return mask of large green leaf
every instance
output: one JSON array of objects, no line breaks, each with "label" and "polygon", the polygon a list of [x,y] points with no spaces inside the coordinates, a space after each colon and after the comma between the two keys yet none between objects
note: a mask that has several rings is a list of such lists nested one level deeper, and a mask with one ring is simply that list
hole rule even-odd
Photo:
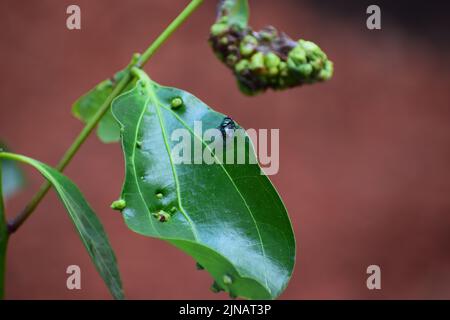
[{"label": "large green leaf", "polygon": [[[0,179],[2,186],[3,195],[5,199],[10,197],[24,186],[25,179],[22,170],[18,167],[14,161],[2,159],[0,160],[0,164],[2,171],[2,178]],[[6,146],[0,142],[0,151],[5,151],[9,149]]]},{"label": "large green leaf", "polygon": [[114,253],[108,240],[102,225],[89,205],[84,198],[82,194],[73,182],[65,176],[56,170],[36,160],[20,155],[0,152],[0,158],[19,161],[30,165],[39,171],[54,187],[73,222],[93,262],[112,294],[117,299],[123,299],[123,294],[121,281]]},{"label": "large green leaf", "polygon": [[[173,141],[170,136],[178,129],[184,129],[192,145],[198,144],[206,151],[210,146],[194,128],[194,121],[201,121],[204,132],[218,127],[223,123],[224,115],[214,111],[189,93],[178,89],[159,86],[153,82],[141,71],[137,71],[140,79],[134,88],[118,97],[112,104],[112,110],[122,129],[122,144],[126,165],[126,174],[122,192],[122,199],[115,204],[116,208],[121,209],[127,225],[137,233],[166,240],[190,255],[214,277],[217,286],[235,296],[253,299],[265,299],[276,298],[286,287],[293,269],[295,257],[295,240],[286,210],[276,190],[257,164],[205,164],[178,164],[172,157],[178,141]],[[253,151],[250,140],[246,139],[247,150]]]}]

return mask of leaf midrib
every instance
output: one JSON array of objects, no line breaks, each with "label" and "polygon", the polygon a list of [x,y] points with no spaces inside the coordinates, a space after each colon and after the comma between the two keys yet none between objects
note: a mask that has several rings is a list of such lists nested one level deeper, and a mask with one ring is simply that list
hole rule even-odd
[{"label": "leaf midrib", "polygon": [[196,138],[201,141],[201,142],[213,155],[219,165],[223,170],[243,201],[255,225],[256,230],[261,244],[261,248],[264,259],[264,278],[266,287],[269,291],[270,295],[272,295],[272,291],[268,284],[267,277],[267,271],[266,260],[267,258],[264,247],[264,243],[259,229],[258,224],[244,197],[223,165],[205,142],[196,135],[191,129],[172,109],[168,108],[161,103],[156,97],[155,101],[159,106],[172,113],[179,122]]}]

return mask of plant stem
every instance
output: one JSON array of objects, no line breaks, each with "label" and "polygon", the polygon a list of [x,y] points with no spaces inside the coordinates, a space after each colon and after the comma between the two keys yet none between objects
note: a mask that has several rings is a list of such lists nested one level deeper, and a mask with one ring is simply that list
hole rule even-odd
[{"label": "plant stem", "polygon": [[7,224],[6,220],[5,209],[3,200],[2,181],[2,165],[0,160],[0,301],[4,298],[5,274],[6,263],[7,245],[9,236],[7,228]]},{"label": "plant stem", "polygon": [[139,67],[143,66],[153,55],[160,47],[178,28],[182,24],[187,20],[198,7],[202,4],[204,0],[192,0],[190,4],[175,18],[172,22],[161,34],[152,44],[142,55],[140,60],[137,65]]},{"label": "plant stem", "polygon": [[[128,71],[111,93],[92,119],[86,125],[64,155],[56,168],[60,171],[63,171],[71,161],[81,146],[86,140],[95,128],[104,115],[109,109],[111,103],[124,89],[131,79],[130,69],[134,66],[141,67],[145,65],[148,61],[161,46],[191,15],[205,0],[192,0],[190,3],[172,22],[150,46],[145,51],[135,64],[128,67]],[[45,182],[24,209],[8,225],[8,230],[9,234],[14,233],[28,218],[33,212],[47,193],[51,187],[50,183]]]}]

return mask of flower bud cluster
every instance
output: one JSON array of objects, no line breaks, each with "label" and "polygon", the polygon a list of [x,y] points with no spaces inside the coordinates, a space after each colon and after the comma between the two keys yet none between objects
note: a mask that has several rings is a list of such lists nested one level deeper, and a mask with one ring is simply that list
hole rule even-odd
[{"label": "flower bud cluster", "polygon": [[322,50],[314,42],[303,40],[294,41],[273,27],[267,27],[257,32],[253,31],[250,27],[242,28],[227,24],[227,16],[222,16],[212,27],[209,41],[217,57],[231,69],[236,77],[241,91],[249,95],[254,95],[269,89],[280,90],[327,80],[331,78],[333,73],[333,64]]}]

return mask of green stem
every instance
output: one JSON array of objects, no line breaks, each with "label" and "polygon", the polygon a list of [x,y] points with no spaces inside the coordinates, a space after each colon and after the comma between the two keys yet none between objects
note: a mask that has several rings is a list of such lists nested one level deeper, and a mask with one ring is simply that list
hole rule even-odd
[{"label": "green stem", "polygon": [[5,274],[6,263],[7,245],[9,236],[7,228],[7,224],[6,220],[5,209],[3,199],[2,184],[3,186],[2,179],[2,164],[0,160],[0,301],[4,298]]},{"label": "green stem", "polygon": [[153,55],[160,47],[179,27],[181,25],[187,20],[198,7],[202,4],[204,0],[192,0],[190,4],[185,8],[161,34],[143,54],[137,66],[140,67],[144,65]]},{"label": "green stem", "polygon": [[[143,67],[148,61],[161,46],[191,15],[205,0],[192,0],[190,4],[186,7],[146,50],[142,55],[137,62],[128,67],[128,71],[115,88],[91,120],[86,125],[70,147],[66,152],[56,168],[60,171],[63,171],[73,158],[81,146],[92,132],[104,115],[109,109],[111,103],[124,89],[131,79],[130,71],[133,66]],[[47,182],[42,185],[39,190],[23,210],[8,224],[8,230],[10,234],[16,231],[28,218],[33,212],[52,186]]]}]

